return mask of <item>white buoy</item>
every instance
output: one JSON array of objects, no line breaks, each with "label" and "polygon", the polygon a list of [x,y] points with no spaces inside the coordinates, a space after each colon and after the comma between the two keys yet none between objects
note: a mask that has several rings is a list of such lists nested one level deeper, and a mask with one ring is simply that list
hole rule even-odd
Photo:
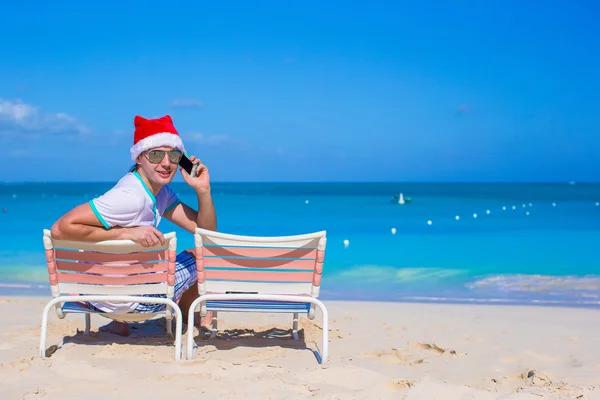
[{"label": "white buoy", "polygon": [[455,218],[457,221],[460,219],[459,215],[456,215]]},{"label": "white buoy", "polygon": [[473,215],[473,218],[477,218],[477,214],[475,212]]},{"label": "white buoy", "polygon": [[507,209],[506,206],[503,206],[502,209],[504,211]]},{"label": "white buoy", "polygon": [[526,213],[527,216],[531,214],[530,213],[528,210]]},{"label": "white buoy", "polygon": [[516,208],[516,206],[513,205],[512,208],[514,211]]},{"label": "white buoy", "polygon": [[305,200],[305,204],[309,204],[309,200]]},{"label": "white buoy", "polygon": [[552,205],[554,208],[556,205],[556,203],[553,202]]},{"label": "white buoy", "polygon": [[526,204],[522,204],[522,208],[525,208],[526,206]]},{"label": "white buoy", "polygon": [[486,214],[490,214],[491,212],[492,211],[488,210],[487,209]]},{"label": "white buoy", "polygon": [[532,207],[532,203],[529,203],[529,207]]},{"label": "white buoy", "polygon": [[345,248],[346,248],[348,247],[350,243],[349,240],[345,239],[343,242]]},{"label": "white buoy", "polygon": [[391,228],[391,231],[392,235],[395,235],[397,231],[396,228]]},{"label": "white buoy", "polygon": [[398,204],[402,204],[401,205],[405,204],[405,199],[404,201],[403,193],[400,193],[399,196]]},{"label": "white buoy", "polygon": [[596,202],[595,205],[596,206],[600,206],[600,202]]},{"label": "white buoy", "polygon": [[432,225],[432,221],[430,220],[428,220],[427,223],[428,225]]}]

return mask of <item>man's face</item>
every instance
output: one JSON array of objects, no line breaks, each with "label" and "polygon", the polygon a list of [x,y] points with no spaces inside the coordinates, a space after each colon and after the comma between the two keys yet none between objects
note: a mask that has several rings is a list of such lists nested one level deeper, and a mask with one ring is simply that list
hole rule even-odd
[{"label": "man's face", "polygon": [[179,150],[168,147],[158,147],[144,152],[138,157],[137,161],[144,174],[149,181],[161,185],[165,185],[171,182],[178,168],[178,160],[182,154]]}]

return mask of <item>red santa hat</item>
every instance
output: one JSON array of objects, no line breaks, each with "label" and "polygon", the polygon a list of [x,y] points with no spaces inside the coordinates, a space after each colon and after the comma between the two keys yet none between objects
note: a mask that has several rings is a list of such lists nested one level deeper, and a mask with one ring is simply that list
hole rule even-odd
[{"label": "red santa hat", "polygon": [[164,146],[178,149],[185,152],[183,143],[176,129],[170,116],[167,115],[162,117],[154,119],[147,119],[140,116],[135,116],[134,121],[135,130],[134,135],[134,143],[130,150],[132,160],[135,161],[140,154],[145,151],[150,149]]}]

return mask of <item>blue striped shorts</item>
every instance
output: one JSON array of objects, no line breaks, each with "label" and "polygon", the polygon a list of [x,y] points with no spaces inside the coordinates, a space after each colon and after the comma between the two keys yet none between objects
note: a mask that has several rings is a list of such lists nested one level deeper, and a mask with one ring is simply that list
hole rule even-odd
[{"label": "blue striped shorts", "polygon": [[[197,282],[197,274],[194,254],[184,251],[177,255],[176,260],[175,285],[174,290],[174,296],[173,301],[178,303],[184,293]],[[154,304],[138,303],[133,310],[132,313],[153,313],[165,311],[167,305],[163,304]],[[152,295],[144,295],[141,297],[148,297],[167,298],[164,294],[158,295],[154,294]],[[102,310],[98,309],[88,302],[87,304],[89,308],[98,312],[102,312]]]},{"label": "blue striped shorts", "polygon": [[[176,262],[174,296],[173,301],[178,303],[184,293],[197,282],[197,273],[195,259],[194,255],[186,251],[185,250],[177,255]],[[152,304],[138,303],[138,304],[133,312],[138,313],[150,313],[163,311],[167,308],[165,304]],[[142,297],[160,297],[165,298],[165,295],[146,295]]]}]

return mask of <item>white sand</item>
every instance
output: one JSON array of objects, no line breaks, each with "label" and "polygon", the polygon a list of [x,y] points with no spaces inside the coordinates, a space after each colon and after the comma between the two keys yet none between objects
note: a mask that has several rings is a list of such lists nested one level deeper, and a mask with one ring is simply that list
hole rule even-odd
[{"label": "white sand", "polygon": [[[164,334],[164,318],[137,325],[135,337],[123,338],[105,332],[83,337],[83,316],[70,315],[60,321],[53,312],[49,329],[48,346],[60,345],[49,359],[37,357],[42,307],[48,298],[13,298],[0,298],[0,316],[3,322],[0,328],[0,399],[181,399],[204,394],[213,398],[254,399],[507,399],[600,399],[600,310],[582,309],[463,305],[342,302],[325,302],[330,312],[330,360],[325,367],[318,364],[310,348],[320,341],[320,320],[301,319],[301,342],[292,341],[290,333],[291,315],[221,314],[220,336],[210,341],[200,340],[195,360],[174,362],[173,341]],[[94,328],[107,323],[106,319],[94,315],[92,322]]]}]

